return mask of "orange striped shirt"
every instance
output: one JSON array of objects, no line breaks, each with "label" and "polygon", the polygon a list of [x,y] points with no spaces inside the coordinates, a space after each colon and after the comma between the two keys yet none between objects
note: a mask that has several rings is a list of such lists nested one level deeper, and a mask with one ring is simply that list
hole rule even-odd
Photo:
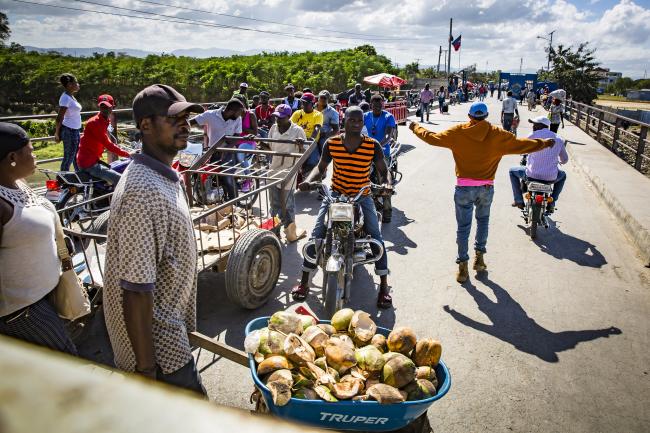
[{"label": "orange striped shirt", "polygon": [[[356,195],[362,187],[370,184],[370,167],[374,158],[376,144],[376,140],[366,136],[362,136],[362,142],[353,154],[348,152],[343,143],[343,136],[339,135],[331,138],[328,141],[329,152],[332,158],[334,167],[332,179],[332,186],[333,190],[341,194],[352,196]],[[371,192],[367,190],[363,195],[367,195]]]}]

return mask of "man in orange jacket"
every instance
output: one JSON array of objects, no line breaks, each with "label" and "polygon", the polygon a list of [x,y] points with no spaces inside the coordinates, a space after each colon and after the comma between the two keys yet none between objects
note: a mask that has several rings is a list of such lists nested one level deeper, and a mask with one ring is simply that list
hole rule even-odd
[{"label": "man in orange jacket", "polygon": [[457,236],[458,254],[456,262],[459,266],[456,278],[458,282],[463,283],[468,279],[468,243],[472,220],[472,215],[475,211],[477,226],[475,245],[475,256],[473,269],[480,272],[487,269],[483,256],[486,252],[490,209],[494,192],[493,183],[499,162],[504,155],[530,153],[555,145],[553,140],[529,139],[518,139],[512,134],[487,122],[488,108],[484,102],[476,102],[469,108],[469,123],[460,124],[439,133],[432,132],[413,121],[409,126],[416,136],[431,145],[448,148],[452,151],[455,162],[457,179],[454,197],[457,226]]}]

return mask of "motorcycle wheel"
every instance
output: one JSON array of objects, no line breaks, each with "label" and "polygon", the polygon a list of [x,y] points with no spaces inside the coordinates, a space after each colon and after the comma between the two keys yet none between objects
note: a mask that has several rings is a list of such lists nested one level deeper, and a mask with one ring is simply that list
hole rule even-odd
[{"label": "motorcycle wheel", "polygon": [[537,228],[538,224],[537,221],[533,220],[531,221],[530,230],[530,238],[534,240],[537,236]]},{"label": "motorcycle wheel", "polygon": [[[246,209],[250,209],[256,201],[260,193],[256,192],[246,198],[242,199],[237,202],[238,206]],[[254,179],[251,188],[250,192],[256,191],[259,189],[260,183],[259,179]],[[238,190],[237,194],[245,194],[240,190]],[[239,184],[238,187],[239,189]]]},{"label": "motorcycle wheel", "polygon": [[535,239],[537,236],[537,230],[539,222],[541,218],[541,207],[538,205],[533,205],[531,209],[531,213],[530,218],[531,222],[530,231],[530,235],[531,239]]},{"label": "motorcycle wheel", "polygon": [[336,273],[332,272],[327,274],[327,284],[325,294],[325,310],[329,317],[331,318],[336,312],[342,308],[342,288],[339,288],[339,275],[345,271],[341,270]]}]

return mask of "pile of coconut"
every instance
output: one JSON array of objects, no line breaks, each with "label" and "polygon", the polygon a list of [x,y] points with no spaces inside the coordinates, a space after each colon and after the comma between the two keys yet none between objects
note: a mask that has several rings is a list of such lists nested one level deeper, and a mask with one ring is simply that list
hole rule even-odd
[{"label": "pile of coconut", "polygon": [[331,324],[318,324],[313,317],[286,311],[276,312],[270,319],[267,327],[255,331],[246,336],[245,347],[247,352],[253,354],[257,365],[257,375],[271,392],[274,404],[280,406],[286,405],[292,397],[313,400],[321,399],[328,402],[336,402],[340,400],[375,400],[383,404],[390,404],[425,399],[436,395],[438,384],[435,369],[441,357],[441,345],[439,341],[429,338],[417,340],[414,331],[407,327],[395,328],[387,337],[377,333],[377,326],[367,312],[344,309],[339,311],[332,317]]}]

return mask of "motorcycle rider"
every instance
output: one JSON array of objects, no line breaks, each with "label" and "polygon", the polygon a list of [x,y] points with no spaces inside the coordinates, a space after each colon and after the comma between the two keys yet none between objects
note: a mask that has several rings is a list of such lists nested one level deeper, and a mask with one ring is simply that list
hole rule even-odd
[{"label": "motorcycle rider", "polygon": [[514,198],[513,207],[524,208],[524,203],[520,180],[525,179],[536,180],[554,183],[552,196],[553,201],[547,205],[547,213],[553,213],[555,206],[566,180],[566,172],[558,169],[558,162],[561,164],[566,164],[568,160],[568,155],[566,151],[564,140],[554,132],[550,130],[551,124],[550,120],[545,116],[540,116],[528,121],[533,124],[533,133],[527,138],[534,139],[551,139],[555,140],[555,144],[551,147],[529,154],[527,158],[527,166],[522,166],[512,167],[509,172]]},{"label": "motorcycle rider", "polygon": [[80,141],[76,157],[77,165],[80,172],[84,172],[96,178],[101,179],[112,185],[117,184],[121,177],[121,174],[113,170],[106,164],[100,160],[105,149],[122,157],[130,157],[129,153],[116,146],[110,139],[107,132],[107,129],[110,123],[110,118],[115,104],[112,96],[108,94],[103,94],[98,97],[98,101],[99,113],[88,120]]},{"label": "motorcycle rider", "polygon": [[382,148],[386,157],[390,156],[390,145],[394,138],[396,130],[396,122],[393,115],[387,111],[383,109],[384,105],[383,95],[376,94],[371,97],[370,105],[372,109],[364,114],[364,124],[368,132],[368,136],[378,141]]},{"label": "motorcycle rider", "polygon": [[[370,184],[370,165],[374,163],[375,167],[384,183],[383,187],[389,191],[392,187],[392,180],[383,156],[383,150],[377,141],[360,133],[364,125],[363,112],[357,105],[346,109],[345,133],[331,138],[325,143],[319,163],[298,187],[302,190],[310,190],[312,182],[320,182],[330,163],[333,162],[332,193],[335,197],[342,194],[353,197],[365,186]],[[384,245],[373,200],[368,189],[365,194],[359,201],[364,217],[364,227],[367,234]],[[386,252],[375,264],[375,273],[381,277],[377,303],[378,308],[391,308],[392,302],[387,281],[388,269]],[[291,292],[293,299],[297,301],[303,301],[309,293],[310,275],[317,267],[304,259],[301,281]],[[326,234],[325,220],[329,205],[324,200],[318,214],[317,220],[311,235],[311,239],[323,239]],[[316,252],[312,246],[306,253],[314,257]]]}]

